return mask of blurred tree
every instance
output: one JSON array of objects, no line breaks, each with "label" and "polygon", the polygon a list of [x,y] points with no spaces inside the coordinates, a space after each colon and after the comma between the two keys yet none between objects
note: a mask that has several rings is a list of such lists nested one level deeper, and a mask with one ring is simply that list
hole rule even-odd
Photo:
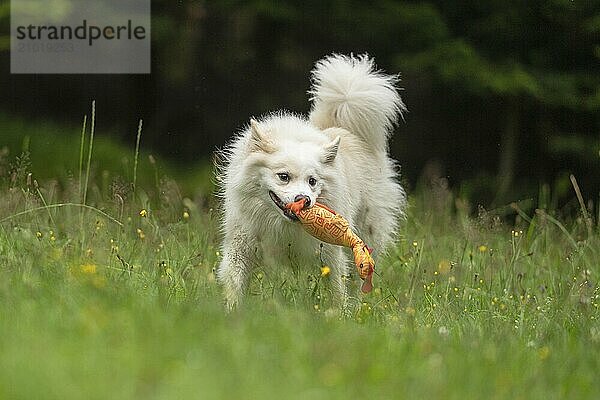
[{"label": "blurred tree", "polygon": [[[584,2],[568,0],[506,1],[495,0],[483,2],[470,0],[448,2],[434,1],[438,14],[429,27],[440,34],[417,52],[402,52],[397,59],[398,64],[407,69],[431,75],[445,85],[482,99],[497,98],[502,107],[498,112],[504,115],[505,122],[502,134],[498,167],[498,199],[505,196],[514,178],[516,159],[525,154],[518,154],[519,135],[538,134],[535,143],[544,144],[549,136],[558,135],[565,125],[560,116],[576,113],[590,122],[577,123],[575,118],[565,124],[569,130],[580,128],[584,132],[570,131],[571,136],[582,138],[598,135],[598,113],[600,103],[600,2]],[[531,119],[530,111],[534,109],[537,129],[527,129],[525,120]],[[439,28],[441,19],[444,21],[444,29]],[[555,111],[559,117],[552,116]]]}]

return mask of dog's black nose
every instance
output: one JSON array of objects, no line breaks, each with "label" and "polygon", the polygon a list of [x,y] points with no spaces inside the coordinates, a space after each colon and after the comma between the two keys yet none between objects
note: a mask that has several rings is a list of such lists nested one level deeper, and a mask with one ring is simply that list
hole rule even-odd
[{"label": "dog's black nose", "polygon": [[296,202],[302,199],[306,200],[305,201],[304,208],[306,208],[310,206],[311,200],[309,196],[305,195],[298,195],[294,198],[294,202]]}]

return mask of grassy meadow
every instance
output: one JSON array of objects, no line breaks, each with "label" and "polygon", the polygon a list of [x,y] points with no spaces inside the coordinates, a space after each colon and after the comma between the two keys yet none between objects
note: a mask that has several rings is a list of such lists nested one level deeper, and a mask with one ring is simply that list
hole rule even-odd
[{"label": "grassy meadow", "polygon": [[[90,155],[90,119],[82,146],[75,126],[68,134],[58,127],[13,122],[2,138],[11,149],[0,154],[0,399],[338,399],[349,398],[402,399],[597,399],[600,374],[600,230],[597,217],[581,207],[574,190],[569,209],[551,209],[539,204],[511,204],[499,210],[469,212],[475,206],[443,189],[418,188],[410,197],[410,208],[396,247],[378,261],[373,293],[359,295],[357,275],[350,277],[352,301],[346,316],[332,305],[329,278],[321,266],[282,265],[280,270],[255,269],[244,306],[226,315],[214,271],[219,261],[218,206],[211,193],[210,166],[183,173],[146,153],[110,141],[96,133]],[[32,139],[22,144],[29,131]]]}]

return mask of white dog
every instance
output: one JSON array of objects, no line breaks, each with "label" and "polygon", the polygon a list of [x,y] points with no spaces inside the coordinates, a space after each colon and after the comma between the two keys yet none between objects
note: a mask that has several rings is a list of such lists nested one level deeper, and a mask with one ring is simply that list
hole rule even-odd
[{"label": "white dog", "polygon": [[305,232],[284,205],[305,196],[308,208],[318,200],[347,219],[352,229],[379,254],[393,241],[405,204],[405,194],[398,182],[395,162],[388,155],[388,138],[392,133],[394,124],[405,108],[396,88],[397,76],[386,75],[374,69],[373,61],[366,56],[355,57],[333,55],[318,61],[312,73],[312,109],[308,119],[288,112],[277,112],[254,121],[222,151],[219,180],[224,213],[222,224],[224,238],[222,250],[223,258],[217,271],[217,278],[224,287],[226,302],[231,308],[240,301],[254,264],[276,269],[291,264],[289,260],[312,267],[321,266],[321,260],[331,268],[331,277],[336,301],[345,304],[347,293],[344,277],[351,271],[350,250],[339,246],[325,245]]}]

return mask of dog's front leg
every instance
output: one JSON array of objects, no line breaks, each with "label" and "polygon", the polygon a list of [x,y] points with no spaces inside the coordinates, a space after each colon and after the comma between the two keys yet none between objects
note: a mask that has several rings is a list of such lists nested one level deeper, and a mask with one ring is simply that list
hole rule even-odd
[{"label": "dog's front leg", "polygon": [[349,263],[347,256],[345,253],[345,249],[339,246],[327,245],[323,245],[323,260],[331,269],[331,280],[334,298],[333,299],[335,304],[339,306],[345,311],[348,306],[348,295],[346,281],[349,271],[348,267]]},{"label": "dog's front leg", "polygon": [[228,309],[233,309],[239,302],[245,290],[248,278],[255,262],[255,254],[257,250],[253,244],[257,242],[251,239],[251,235],[243,230],[237,230],[226,234],[223,246],[223,258],[217,270],[217,278],[224,289],[225,299]]}]

